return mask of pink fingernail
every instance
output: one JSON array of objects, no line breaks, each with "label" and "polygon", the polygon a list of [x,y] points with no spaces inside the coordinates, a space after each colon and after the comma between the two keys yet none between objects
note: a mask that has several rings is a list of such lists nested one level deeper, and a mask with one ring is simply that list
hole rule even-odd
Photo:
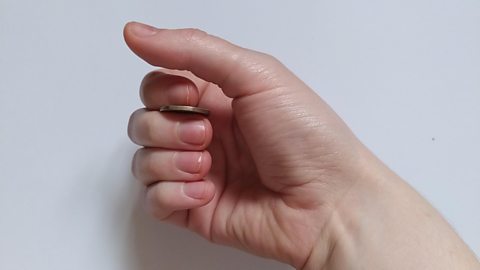
[{"label": "pink fingernail", "polygon": [[183,193],[189,197],[196,199],[203,199],[205,194],[206,186],[204,185],[206,185],[205,181],[200,181],[196,182],[185,182],[183,185]]},{"label": "pink fingernail", "polygon": [[202,156],[203,152],[177,152],[175,155],[175,159],[174,161],[177,168],[182,171],[191,174],[196,174],[200,173],[201,168]]},{"label": "pink fingernail", "polygon": [[202,120],[194,120],[186,122],[180,123],[178,127],[177,132],[179,139],[185,143],[195,145],[204,145],[206,138],[206,131],[205,122]]},{"label": "pink fingernail", "polygon": [[157,29],[151,26],[144,24],[136,22],[135,22],[128,23],[132,33],[133,34],[138,37],[146,37],[151,36],[157,33]]}]

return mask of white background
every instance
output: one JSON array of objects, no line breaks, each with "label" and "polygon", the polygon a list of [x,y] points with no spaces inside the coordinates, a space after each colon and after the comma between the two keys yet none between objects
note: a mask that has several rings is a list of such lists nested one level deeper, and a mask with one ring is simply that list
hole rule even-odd
[{"label": "white background", "polygon": [[141,105],[138,96],[139,80],[152,68],[129,52],[122,40],[122,26],[129,20],[143,21],[162,27],[197,27],[244,46],[274,54],[309,84],[340,114],[356,133],[380,158],[430,200],[448,220],[476,253],[480,255],[480,0],[316,1],[168,1],[86,1],[40,1],[0,0],[0,269],[93,269],[112,270],[135,269],[289,269],[289,267],[232,249],[213,245],[189,232],[156,222],[145,215],[140,206],[141,187],[130,176],[130,158],[136,147],[126,137],[126,127],[129,114]]}]

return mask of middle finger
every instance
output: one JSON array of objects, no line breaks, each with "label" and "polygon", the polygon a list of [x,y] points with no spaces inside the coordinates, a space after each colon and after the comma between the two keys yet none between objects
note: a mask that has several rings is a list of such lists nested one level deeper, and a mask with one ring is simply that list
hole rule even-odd
[{"label": "middle finger", "polygon": [[128,134],[132,141],[139,145],[150,147],[159,147],[168,149],[191,150],[203,150],[208,146],[212,138],[212,127],[209,121],[204,116],[195,114],[165,113],[161,113],[157,111],[143,109],[139,109],[132,114],[129,121],[128,130]]}]

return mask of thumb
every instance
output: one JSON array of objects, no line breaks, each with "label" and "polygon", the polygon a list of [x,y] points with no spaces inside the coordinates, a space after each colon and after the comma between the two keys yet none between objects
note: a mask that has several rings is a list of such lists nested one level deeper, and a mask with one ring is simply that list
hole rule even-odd
[{"label": "thumb", "polygon": [[133,52],[150,64],[171,69],[186,70],[190,71],[200,78],[218,85],[226,95],[232,98],[246,96],[270,89],[280,87],[286,83],[290,83],[295,76],[274,58],[268,55],[239,47],[217,37],[208,34],[198,29],[161,29],[135,22],[129,22],[124,29],[124,37],[127,44]]}]

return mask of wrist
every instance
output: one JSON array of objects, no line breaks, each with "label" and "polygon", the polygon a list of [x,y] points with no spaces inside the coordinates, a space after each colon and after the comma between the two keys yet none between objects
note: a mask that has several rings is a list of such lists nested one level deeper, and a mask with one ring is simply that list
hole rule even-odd
[{"label": "wrist", "polygon": [[368,223],[376,214],[378,205],[384,198],[387,180],[391,184],[398,184],[401,180],[391,172],[377,159],[368,152],[366,158],[360,161],[348,174],[350,181],[354,183],[340,196],[336,202],[332,202],[331,212],[322,232],[322,237],[320,237],[303,266],[299,268],[303,270],[324,269],[356,269],[355,265],[349,264],[358,260],[359,239],[364,235],[368,235],[373,228]]},{"label": "wrist", "polygon": [[311,255],[302,269],[439,269],[479,269],[480,266],[475,256],[436,210],[406,183],[374,157],[370,155],[365,161],[364,169],[355,183],[335,206],[325,228],[325,235],[328,235],[328,254],[321,254],[324,243],[318,243]]}]

